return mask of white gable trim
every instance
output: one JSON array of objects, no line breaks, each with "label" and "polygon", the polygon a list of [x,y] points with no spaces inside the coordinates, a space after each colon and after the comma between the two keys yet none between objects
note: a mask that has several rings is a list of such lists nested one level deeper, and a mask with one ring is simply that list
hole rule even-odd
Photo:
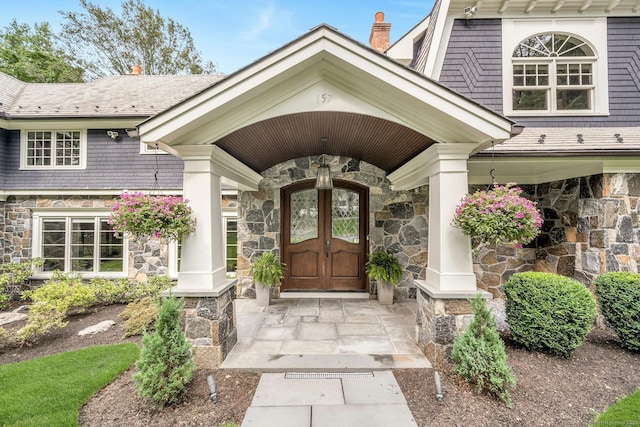
[{"label": "white gable trim", "polygon": [[[210,144],[234,131],[261,120],[293,112],[324,111],[345,111],[371,115],[399,123],[440,142],[462,142],[481,143],[508,140],[511,130],[511,121],[388,59],[376,52],[360,45],[325,26],[317,29],[186,101],[140,124],[140,134],[142,142],[177,148],[181,145],[195,145]],[[345,97],[330,104],[317,103],[318,95],[327,90],[333,90]]]},{"label": "white gable trim", "polygon": [[409,66],[413,59],[414,51],[414,46],[418,39],[424,36],[430,21],[430,16],[428,16],[415,26],[392,45],[385,53],[391,58],[407,66]]},{"label": "white gable trim", "polygon": [[436,79],[440,72],[437,68],[438,61],[438,57],[444,57],[448,43],[449,34],[453,24],[453,17],[448,18],[448,15],[451,2],[450,0],[440,0],[441,4],[436,19],[432,38],[426,60],[424,71],[423,71],[426,76]]}]

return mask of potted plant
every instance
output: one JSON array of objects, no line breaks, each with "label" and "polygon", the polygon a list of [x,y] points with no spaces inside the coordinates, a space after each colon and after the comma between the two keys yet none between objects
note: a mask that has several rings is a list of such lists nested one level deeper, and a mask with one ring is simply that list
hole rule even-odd
[{"label": "potted plant", "polygon": [[154,196],[137,192],[121,194],[118,201],[114,205],[108,222],[118,235],[119,232],[125,232],[135,237],[141,237],[146,236],[180,241],[183,236],[195,231],[195,220],[192,216],[192,209],[187,205],[188,201],[179,196],[165,195]]},{"label": "potted plant", "polygon": [[285,265],[279,261],[277,256],[272,252],[264,252],[257,260],[250,265],[249,273],[253,276],[255,285],[257,305],[264,306],[271,304],[271,288],[280,284],[284,277],[284,271]]},{"label": "potted plant", "polygon": [[396,257],[385,250],[378,248],[369,255],[366,265],[366,271],[369,277],[377,282],[378,302],[383,305],[389,305],[393,304],[393,298],[394,290],[403,274],[403,270]]},{"label": "potted plant", "polygon": [[473,193],[464,197],[461,204],[457,206],[452,225],[461,229],[463,233],[471,237],[471,243],[475,255],[481,246],[488,244],[515,243],[519,247],[532,241],[540,232],[543,221],[542,217],[536,207],[536,203],[521,196],[522,190],[513,183],[508,183],[504,185],[494,185],[493,189]]}]

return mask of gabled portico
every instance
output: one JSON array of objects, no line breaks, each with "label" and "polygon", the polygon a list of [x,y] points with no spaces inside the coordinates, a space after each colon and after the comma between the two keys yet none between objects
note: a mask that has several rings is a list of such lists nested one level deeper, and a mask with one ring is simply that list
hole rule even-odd
[{"label": "gabled portico", "polygon": [[[450,225],[455,206],[468,190],[467,160],[470,155],[509,138],[512,132],[512,122],[333,30],[323,24],[275,52],[218,82],[209,88],[139,125],[141,140],[182,158],[185,162],[184,195],[191,201],[197,220],[196,231],[184,240],[182,252],[182,263],[177,287],[171,291],[176,295],[217,298],[233,286],[224,276],[222,224],[219,202],[221,181],[233,183],[241,190],[261,190],[265,171],[275,165],[300,158],[313,159],[321,154],[357,159],[384,172],[393,191],[407,191],[429,184],[429,257],[424,285],[438,292],[467,296],[476,291],[468,239]],[[328,138],[325,150],[320,141],[323,136]]]}]

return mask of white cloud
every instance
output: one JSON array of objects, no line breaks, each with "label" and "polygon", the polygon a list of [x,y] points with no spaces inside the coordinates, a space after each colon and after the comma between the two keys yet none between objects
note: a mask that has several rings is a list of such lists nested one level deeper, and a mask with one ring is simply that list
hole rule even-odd
[{"label": "white cloud", "polygon": [[276,9],[273,4],[269,4],[265,8],[258,10],[258,15],[256,21],[252,27],[246,31],[241,34],[241,38],[246,41],[250,41],[265,31],[269,29],[274,26],[275,22],[276,13]]}]

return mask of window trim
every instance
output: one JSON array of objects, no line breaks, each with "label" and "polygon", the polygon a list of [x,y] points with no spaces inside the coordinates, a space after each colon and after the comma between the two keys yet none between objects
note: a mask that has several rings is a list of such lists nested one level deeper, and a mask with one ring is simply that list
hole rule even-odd
[{"label": "window trim", "polygon": [[[60,208],[56,209],[38,208],[40,209],[32,209],[32,257],[37,258],[42,257],[42,242],[43,220],[48,219],[63,219],[68,222],[73,218],[92,219],[107,219],[111,210],[99,209],[85,209],[81,210]],[[107,278],[128,278],[128,238],[123,235],[123,266],[122,271],[116,272],[74,272],[65,268],[65,272],[71,272],[80,274],[84,278],[102,277]],[[52,271],[43,271],[39,269],[33,276],[34,279],[47,279],[51,277]],[[70,243],[68,237],[65,242],[65,263],[67,263],[69,258]]]},{"label": "window trim", "polygon": [[[608,73],[607,30],[606,18],[585,18],[567,19],[560,18],[556,19],[502,19],[502,38],[503,114],[509,117],[530,117],[605,116],[609,115]],[[571,35],[584,40],[594,52],[594,57],[561,57],[560,63],[592,63],[592,77],[591,94],[592,108],[588,110],[563,110],[551,109],[555,102],[550,96],[556,96],[557,81],[552,83],[548,98],[549,104],[547,110],[513,110],[513,68],[514,64],[530,62],[542,63],[547,61],[545,57],[535,58],[514,58],[513,53],[519,43],[533,36],[550,33],[557,33]],[[551,64],[556,65],[557,61],[550,61],[550,79],[556,75],[556,69],[551,73]]]},{"label": "window trim", "polygon": [[160,149],[157,149],[143,142],[140,142],[140,150],[139,154],[144,155],[156,155],[154,154],[163,155],[168,155],[169,153]]},{"label": "window trim", "polygon": [[[20,170],[73,170],[86,169],[87,159],[87,130],[85,129],[58,127],[49,127],[45,128],[35,127],[29,127],[31,128],[22,129],[20,135]],[[28,157],[27,137],[29,132],[50,132],[54,134],[57,132],[80,132],[80,160],[78,165],[55,165],[54,156],[52,156],[52,165],[28,165],[27,159]],[[51,148],[53,152],[56,148]]]},{"label": "window trim", "polygon": [[[176,281],[179,273],[178,268],[178,245],[176,241],[171,241],[168,245],[168,277]],[[223,231],[223,235],[225,239],[223,247],[224,248],[224,252],[223,256],[225,268],[226,268],[227,254],[227,220],[232,219],[239,220],[236,209],[227,211],[223,209],[222,215]],[[229,278],[236,278],[234,277],[226,276]]]}]

